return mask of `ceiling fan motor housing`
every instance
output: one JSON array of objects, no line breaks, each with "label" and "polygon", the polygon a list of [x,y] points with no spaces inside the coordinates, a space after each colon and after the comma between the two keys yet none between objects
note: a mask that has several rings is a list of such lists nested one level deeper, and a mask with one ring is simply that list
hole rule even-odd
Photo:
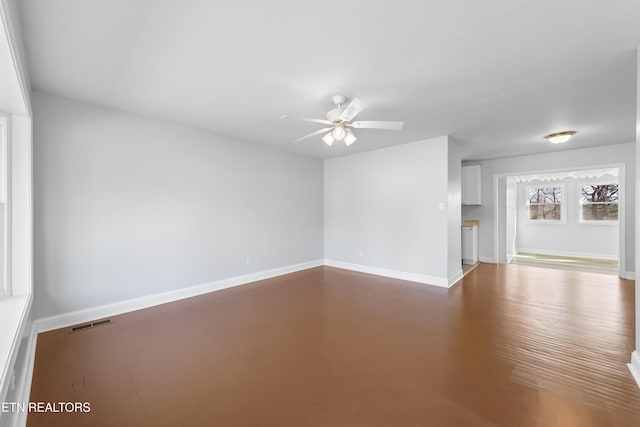
[{"label": "ceiling fan motor housing", "polygon": [[342,115],[343,109],[341,108],[337,108],[330,110],[327,114],[327,118],[330,122],[335,123],[343,121],[340,119],[341,113]]},{"label": "ceiling fan motor housing", "polygon": [[341,95],[334,95],[332,98],[333,103],[337,106],[340,106],[345,104],[347,99],[345,96]]},{"label": "ceiling fan motor housing", "polygon": [[337,108],[330,110],[327,114],[327,119],[333,123],[339,123],[343,121],[340,117],[345,108],[341,107],[346,103],[347,98],[342,95],[334,95],[332,98],[333,103],[335,104]]}]

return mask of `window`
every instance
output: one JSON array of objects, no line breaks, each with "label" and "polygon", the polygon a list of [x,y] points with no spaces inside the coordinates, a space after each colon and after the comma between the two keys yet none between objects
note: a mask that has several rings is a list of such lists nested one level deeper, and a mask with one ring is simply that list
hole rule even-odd
[{"label": "window", "polygon": [[608,223],[614,223],[618,221],[618,209],[619,187],[617,183],[613,184],[581,184],[579,189],[580,195],[580,209],[579,207],[580,222],[585,223],[597,223],[601,224]]},{"label": "window", "polygon": [[555,186],[543,187],[537,186],[528,188],[528,209],[529,213],[528,218],[531,221],[535,221],[560,222],[564,221],[562,200],[563,186]]}]

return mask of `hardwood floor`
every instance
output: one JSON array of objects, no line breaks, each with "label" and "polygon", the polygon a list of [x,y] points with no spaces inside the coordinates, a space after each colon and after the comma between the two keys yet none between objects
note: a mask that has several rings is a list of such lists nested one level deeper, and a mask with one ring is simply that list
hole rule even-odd
[{"label": "hardwood floor", "polygon": [[465,276],[479,265],[479,264],[477,261],[476,263],[472,265],[462,264],[463,277],[464,276]]},{"label": "hardwood floor", "polygon": [[39,335],[31,401],[89,401],[90,413],[29,415],[28,426],[495,426],[640,426],[640,391],[625,366],[633,349],[634,282],[603,275],[522,266],[481,264],[450,290],[327,267],[321,267],[114,317],[111,325],[70,333],[68,328]]},{"label": "hardwood floor", "polygon": [[612,260],[573,257],[528,253],[519,253],[512,258],[511,264],[520,265],[527,265],[536,267],[560,269],[613,275],[618,276],[619,270],[618,261]]}]

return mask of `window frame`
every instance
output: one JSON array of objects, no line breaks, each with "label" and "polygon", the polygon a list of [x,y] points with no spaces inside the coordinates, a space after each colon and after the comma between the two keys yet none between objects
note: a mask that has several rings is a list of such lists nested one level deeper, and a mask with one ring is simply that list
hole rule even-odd
[{"label": "window frame", "polygon": [[10,173],[9,168],[10,163],[9,158],[10,153],[9,148],[9,117],[6,113],[0,112],[0,211],[2,214],[2,220],[0,227],[3,227],[3,237],[0,242],[3,251],[0,257],[0,262],[2,269],[2,274],[0,286],[0,298],[12,297],[12,293],[10,277],[10,228],[9,215],[10,209],[9,190],[8,186]]},{"label": "window frame", "polygon": [[[525,187],[524,195],[526,210],[527,208],[526,222],[532,224],[567,224],[567,214],[566,187],[565,183],[538,184],[538,185],[528,183],[530,184]],[[544,203],[530,203],[529,190],[533,188],[549,188],[552,187],[557,187],[561,189],[562,198],[559,204],[560,206],[560,220],[548,219],[531,219],[530,214],[530,205],[540,205]]]},{"label": "window frame", "polygon": [[[594,179],[596,180],[581,180],[577,182],[577,187],[576,191],[577,199],[577,224],[589,226],[598,225],[618,225],[620,221],[620,199],[615,203],[618,207],[618,220],[584,220],[582,213],[582,187],[586,185],[609,185],[614,184],[618,185],[618,195],[620,195],[620,183],[610,180]],[[588,203],[591,204],[614,204],[612,203],[603,203],[600,202],[596,203]]]}]

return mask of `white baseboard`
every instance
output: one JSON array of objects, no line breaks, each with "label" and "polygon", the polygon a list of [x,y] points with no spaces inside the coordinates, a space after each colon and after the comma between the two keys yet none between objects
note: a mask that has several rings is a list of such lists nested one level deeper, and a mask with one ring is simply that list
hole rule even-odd
[{"label": "white baseboard", "polygon": [[630,280],[636,280],[636,277],[635,272],[631,271],[626,271],[628,272],[625,272],[623,277],[622,278]]},{"label": "white baseboard", "polygon": [[640,354],[636,351],[634,351],[631,356],[631,362],[627,365],[629,368],[633,377],[640,388]]},{"label": "white baseboard", "polygon": [[450,287],[452,286],[463,278],[464,274],[462,269],[460,269],[460,270],[450,277],[448,281],[448,287]]},{"label": "white baseboard", "polygon": [[494,257],[484,257],[480,256],[479,258],[479,262],[494,264],[496,263],[493,258]]},{"label": "white baseboard", "polygon": [[142,297],[71,312],[39,319],[33,323],[37,333],[44,332],[70,326],[77,324],[146,308],[199,295],[249,283],[324,265],[321,259],[302,263],[230,278],[167,292]]},{"label": "white baseboard", "polygon": [[560,251],[549,250],[545,250],[526,248],[518,248],[515,253],[530,253],[544,255],[558,256],[562,256],[580,258],[589,258],[598,259],[615,260],[615,261],[619,260],[619,256],[616,254],[602,254],[582,252]]},{"label": "white baseboard", "polygon": [[324,265],[332,267],[355,271],[392,278],[420,283],[435,286],[448,288],[450,285],[448,278],[425,275],[375,267],[349,263],[346,262],[324,259]]}]

